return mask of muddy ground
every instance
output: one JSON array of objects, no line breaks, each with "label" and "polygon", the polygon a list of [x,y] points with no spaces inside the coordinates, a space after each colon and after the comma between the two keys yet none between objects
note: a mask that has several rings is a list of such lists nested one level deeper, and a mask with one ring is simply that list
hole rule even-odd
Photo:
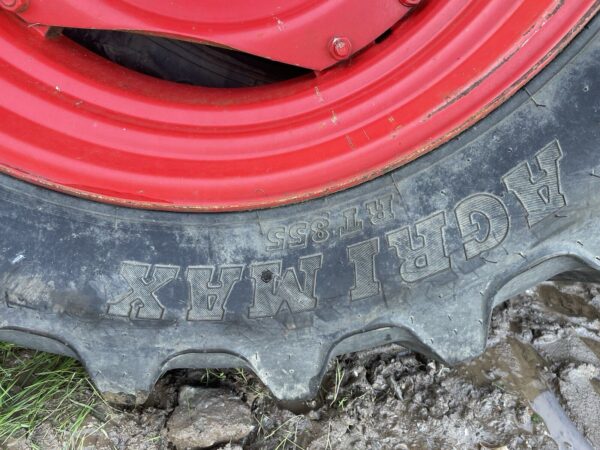
[{"label": "muddy ground", "polygon": [[[278,406],[261,383],[250,372],[238,370],[200,370],[171,372],[162,379],[145,407],[129,411],[98,407],[78,432],[77,447],[100,449],[171,449],[196,448],[237,449],[496,449],[575,449],[600,448],[600,286],[581,284],[559,284],[545,283],[495,309],[487,352],[474,361],[452,368],[407,351],[396,345],[345,356],[332,363],[320,396],[306,413],[295,414]],[[49,424],[30,436],[13,441],[11,448],[63,448],[71,445]]]}]

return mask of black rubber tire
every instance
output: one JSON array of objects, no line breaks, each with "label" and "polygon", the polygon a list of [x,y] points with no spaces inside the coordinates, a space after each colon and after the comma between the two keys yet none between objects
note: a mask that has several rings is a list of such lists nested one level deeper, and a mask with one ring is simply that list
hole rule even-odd
[{"label": "black rubber tire", "polygon": [[172,368],[246,366],[255,372],[279,399],[302,400],[315,395],[329,358],[337,354],[394,341],[452,364],[483,352],[491,309],[516,293],[562,272],[586,274],[600,269],[600,20],[595,19],[549,67],[486,119],[441,148],[400,169],[351,190],[301,204],[269,210],[226,214],[183,214],[134,210],[89,202],[29,185],[8,177],[0,177],[1,274],[0,339],[77,357],[83,362],[99,389],[114,399],[144,398],[162,373]]},{"label": "black rubber tire", "polygon": [[181,83],[218,88],[234,88],[264,85],[312,73],[312,71],[229,49],[156,36],[119,31],[78,29],[63,29],[63,34],[103,57],[136,71],[167,80]]}]

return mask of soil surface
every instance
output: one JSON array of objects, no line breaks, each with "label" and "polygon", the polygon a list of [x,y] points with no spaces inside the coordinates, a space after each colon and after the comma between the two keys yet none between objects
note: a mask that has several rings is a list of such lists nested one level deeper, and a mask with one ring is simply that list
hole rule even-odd
[{"label": "soil surface", "polygon": [[[126,411],[108,408],[94,413],[80,430],[78,448],[103,449],[169,449],[200,448],[223,449],[484,449],[583,449],[600,448],[600,285],[545,283],[502,305],[494,311],[487,351],[479,359],[451,368],[394,345],[340,357],[331,364],[319,397],[302,413],[295,413],[278,406],[264,386],[250,372],[239,370],[196,370],[171,372],[161,379],[149,401],[142,408]],[[14,442],[10,448],[63,448],[66,441],[49,426],[35,436]]]}]

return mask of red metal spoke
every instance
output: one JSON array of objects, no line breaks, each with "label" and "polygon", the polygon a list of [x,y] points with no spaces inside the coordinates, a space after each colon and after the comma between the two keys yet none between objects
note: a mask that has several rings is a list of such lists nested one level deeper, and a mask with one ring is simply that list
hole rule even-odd
[{"label": "red metal spoke", "polygon": [[[50,26],[137,31],[217,44],[278,61],[317,70],[322,70],[349,56],[348,48],[358,51],[372,42],[414,7],[396,0],[262,0],[258,1],[234,0],[172,0],[167,2],[140,0],[97,0],[85,2],[78,0],[4,0],[5,8],[18,13],[28,23]],[[341,38],[347,41],[345,56],[341,57],[331,49],[331,41]]]}]

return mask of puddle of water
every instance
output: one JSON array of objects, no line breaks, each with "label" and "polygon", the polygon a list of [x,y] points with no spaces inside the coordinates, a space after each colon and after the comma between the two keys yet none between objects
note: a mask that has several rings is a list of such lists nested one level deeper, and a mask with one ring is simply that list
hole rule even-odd
[{"label": "puddle of water", "polygon": [[465,375],[479,385],[493,383],[505,390],[519,394],[531,401],[547,389],[539,376],[539,368],[545,365],[543,358],[531,347],[522,343],[515,338],[509,337],[505,343],[487,349],[485,353],[464,366]]},{"label": "puddle of water", "polygon": [[592,379],[591,378],[590,383],[597,394],[600,395],[600,380],[596,379]]},{"label": "puddle of water", "polygon": [[581,339],[592,352],[599,358],[600,358],[600,342],[594,339],[583,336],[580,336],[579,339]]},{"label": "puddle of water", "polygon": [[475,383],[481,385],[495,383],[503,389],[516,394],[527,400],[535,413],[539,415],[544,422],[549,434],[557,444],[560,450],[574,449],[593,450],[586,438],[580,433],[567,415],[554,394],[547,388],[540,375],[540,368],[546,364],[543,358],[536,352],[534,348],[521,342],[514,338],[508,337],[507,342],[488,349],[482,355],[463,367],[463,374]]},{"label": "puddle of water", "polygon": [[587,302],[585,298],[574,294],[570,294],[562,292],[554,286],[542,284],[537,289],[539,302],[548,308],[560,314],[573,317],[584,317],[593,320],[600,319],[600,312],[594,306]]}]

